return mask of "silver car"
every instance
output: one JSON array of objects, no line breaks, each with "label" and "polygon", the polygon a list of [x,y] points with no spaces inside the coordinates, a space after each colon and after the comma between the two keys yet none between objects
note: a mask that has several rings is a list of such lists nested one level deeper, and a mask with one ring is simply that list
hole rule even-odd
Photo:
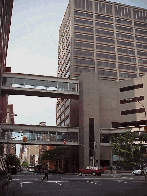
[{"label": "silver car", "polygon": [[29,166],[28,169],[29,172],[34,172],[34,166]]},{"label": "silver car", "polygon": [[144,170],[138,169],[139,170],[134,170],[132,173],[136,175],[144,175]]}]

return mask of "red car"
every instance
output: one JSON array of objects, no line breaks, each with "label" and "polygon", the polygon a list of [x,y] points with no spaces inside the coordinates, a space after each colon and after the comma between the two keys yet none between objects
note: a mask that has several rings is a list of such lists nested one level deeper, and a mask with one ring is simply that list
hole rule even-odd
[{"label": "red car", "polygon": [[91,166],[89,166],[84,169],[82,169],[78,170],[78,175],[81,176],[83,175],[81,174],[90,174],[94,176],[96,175],[101,176],[102,172],[103,174],[103,169],[102,168],[97,166],[98,167]]}]

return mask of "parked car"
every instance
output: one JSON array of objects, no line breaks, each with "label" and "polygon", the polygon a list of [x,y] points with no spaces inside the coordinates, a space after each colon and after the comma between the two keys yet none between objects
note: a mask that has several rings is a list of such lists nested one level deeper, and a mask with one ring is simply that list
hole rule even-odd
[{"label": "parked car", "polygon": [[34,166],[29,166],[28,169],[29,172],[34,172]]},{"label": "parked car", "polygon": [[11,179],[12,181],[11,175],[8,171],[8,165],[7,167],[5,159],[1,156],[0,157],[0,194],[1,196],[5,196],[12,195],[11,190],[12,192],[11,183]]},{"label": "parked car", "polygon": [[39,164],[35,166],[34,169],[35,174],[36,173],[41,173],[39,174],[43,173],[43,167],[40,163],[40,166]]},{"label": "parked car", "polygon": [[17,172],[21,172],[22,171],[20,166],[17,167]]},{"label": "parked car", "polygon": [[14,166],[9,167],[11,168],[11,175],[16,175],[17,171],[17,168]]},{"label": "parked car", "polygon": [[64,174],[64,170],[60,169],[57,171],[56,170],[56,174]]},{"label": "parked car", "polygon": [[79,176],[82,176],[82,174],[90,174],[94,176],[97,175],[101,176],[101,175],[104,171],[102,167],[97,166],[97,167],[92,166],[88,166],[84,169],[81,169],[77,171]]},{"label": "parked car", "polygon": [[144,170],[138,169],[139,170],[134,170],[132,173],[136,175],[144,175]]}]

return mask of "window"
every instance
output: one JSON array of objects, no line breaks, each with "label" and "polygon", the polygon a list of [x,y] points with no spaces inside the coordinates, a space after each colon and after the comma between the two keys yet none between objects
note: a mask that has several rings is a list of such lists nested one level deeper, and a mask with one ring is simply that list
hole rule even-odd
[{"label": "window", "polygon": [[119,73],[119,77],[126,78],[136,78],[137,76],[137,74],[124,73],[120,72]]},{"label": "window", "polygon": [[109,23],[105,23],[97,22],[94,24],[99,27],[108,28],[113,28],[113,24]]},{"label": "window", "polygon": [[115,19],[117,23],[126,24],[131,25],[132,23],[132,21],[120,19],[117,18]]},{"label": "window", "polygon": [[113,51],[114,52],[115,51],[115,47],[114,46],[106,45],[98,45],[97,44],[96,49],[102,50]]},{"label": "window", "polygon": [[102,70],[98,70],[98,75],[110,76],[117,77],[117,72],[111,71]]},{"label": "window", "polygon": [[94,44],[93,43],[83,42],[79,42],[75,41],[74,44],[75,46],[80,47],[90,48],[94,48]]},{"label": "window", "polygon": [[139,96],[141,97],[135,97],[130,99],[126,99],[120,100],[120,104],[124,104],[134,102],[140,101],[144,100],[144,96]]},{"label": "window", "polygon": [[82,19],[78,18],[75,18],[74,21],[75,23],[79,23],[84,24],[93,25],[93,21],[89,20]]},{"label": "window", "polygon": [[[79,16],[86,17],[93,18],[93,14],[86,13],[84,12],[74,11],[74,14]],[[84,3],[85,3],[85,2],[84,1]]]},{"label": "window", "polygon": [[88,40],[94,40],[94,36],[92,36],[84,34],[79,34],[75,33],[75,38],[78,38]]},{"label": "window", "polygon": [[106,35],[113,36],[114,36],[114,32],[112,31],[105,30],[101,29],[96,29],[96,34],[100,35],[99,34],[104,35],[108,36]]},{"label": "window", "polygon": [[133,35],[129,34],[117,33],[117,35],[116,33],[117,37],[121,38],[132,39],[133,40],[134,39]]},{"label": "window", "polygon": [[133,32],[133,28],[128,27],[124,26],[116,26],[116,30],[117,29],[122,31]]},{"label": "window", "polygon": [[109,21],[113,21],[113,18],[109,16],[97,15],[95,15],[95,19],[104,20]]},{"label": "window", "polygon": [[94,52],[92,52],[85,50],[74,50],[74,54],[76,55],[80,55],[85,56],[94,57]]},{"label": "window", "polygon": [[96,41],[101,42],[111,43],[114,44],[114,40],[112,39],[110,39],[106,37],[96,37]]},{"label": "window", "polygon": [[123,111],[121,111],[121,115],[126,115],[138,113],[142,113],[145,112],[145,108],[141,108],[139,109],[135,109]]},{"label": "window", "polygon": [[74,30],[77,30],[78,32],[81,31],[93,33],[93,28],[88,27],[90,28],[86,27],[78,26],[74,26]]},{"label": "window", "polygon": [[120,87],[120,92],[128,91],[137,89],[142,88],[143,88],[143,84],[139,84],[137,85],[129,86],[121,88]]}]

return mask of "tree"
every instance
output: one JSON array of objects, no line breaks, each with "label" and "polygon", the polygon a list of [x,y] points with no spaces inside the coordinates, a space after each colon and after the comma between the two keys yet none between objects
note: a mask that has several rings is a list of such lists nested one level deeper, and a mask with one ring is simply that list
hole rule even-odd
[{"label": "tree", "polygon": [[15,167],[20,166],[20,161],[18,157],[16,156],[18,155],[12,154],[11,153],[6,156],[6,161],[7,165],[15,166],[17,166]]},{"label": "tree", "polygon": [[[130,131],[132,130],[127,128],[126,132],[122,134],[116,135],[118,136],[113,136],[112,139],[113,153],[114,155],[118,155],[119,159],[119,164],[124,166],[127,169],[131,169],[139,164],[141,164],[141,161],[144,156],[142,152],[141,151],[141,144],[135,144],[135,138],[137,138],[138,137],[136,133]],[[146,140],[146,136],[144,137],[142,137],[142,141],[145,140]]]},{"label": "tree", "polygon": [[52,161],[52,162],[64,159],[66,157],[67,157],[69,149],[68,147],[57,147],[54,149],[50,150],[46,150],[42,156],[41,157],[42,162],[44,160]]},{"label": "tree", "polygon": [[23,167],[27,168],[29,164],[28,162],[23,162],[22,165]]}]

